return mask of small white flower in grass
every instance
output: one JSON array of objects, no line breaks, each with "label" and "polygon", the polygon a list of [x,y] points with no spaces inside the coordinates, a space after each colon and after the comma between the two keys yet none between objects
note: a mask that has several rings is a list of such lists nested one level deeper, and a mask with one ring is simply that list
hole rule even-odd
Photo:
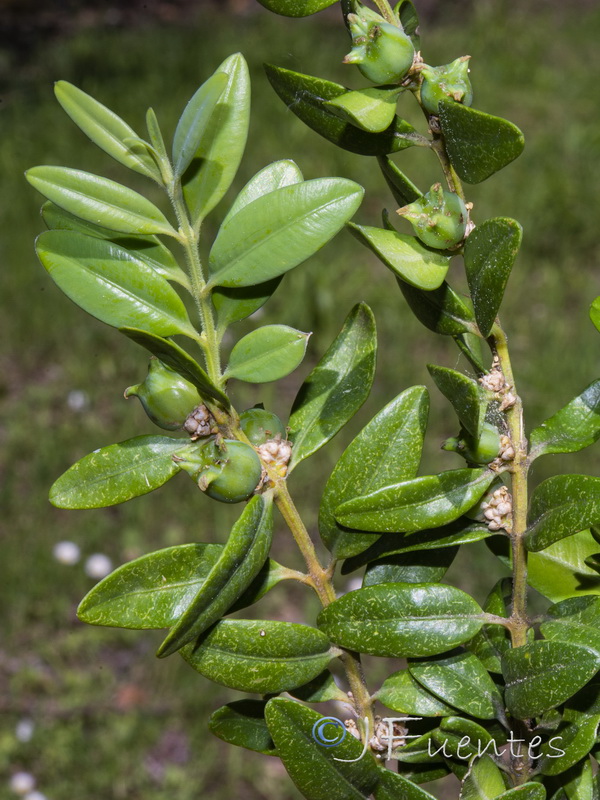
[{"label": "small white flower in grass", "polygon": [[32,739],[35,727],[34,723],[31,719],[24,718],[18,722],[15,728],[15,735],[18,741],[25,743],[30,741]]},{"label": "small white flower in grass", "polygon": [[29,773],[23,771],[21,772],[16,772],[11,776],[9,784],[11,790],[18,795],[26,795],[34,790],[36,781],[34,777]]},{"label": "small white flower in grass", "polygon": [[107,576],[112,571],[113,567],[111,560],[104,554],[97,553],[92,555],[86,560],[84,569],[89,578],[101,579]]},{"label": "small white flower in grass", "polygon": [[79,562],[81,555],[79,546],[75,543],[70,541],[61,541],[56,544],[53,549],[54,558],[60,563],[67,565],[73,565]]}]

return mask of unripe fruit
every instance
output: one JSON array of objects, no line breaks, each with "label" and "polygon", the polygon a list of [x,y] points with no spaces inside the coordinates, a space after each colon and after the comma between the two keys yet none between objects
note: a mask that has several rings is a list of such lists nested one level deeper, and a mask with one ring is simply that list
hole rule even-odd
[{"label": "unripe fruit", "polygon": [[440,100],[453,100],[467,106],[471,105],[473,98],[472,86],[468,74],[468,62],[471,56],[463,56],[447,65],[436,67],[425,66],[421,71],[423,78],[420,92],[421,102],[426,111],[433,115],[438,113]]},{"label": "unripe fruit", "polygon": [[410,204],[398,210],[397,213],[410,221],[417,236],[425,245],[438,249],[445,249],[455,246],[464,239],[468,220],[468,214],[463,200],[456,194],[443,190],[441,184],[437,182],[427,193]]},{"label": "unripe fruit", "polygon": [[372,12],[367,15],[362,10],[360,15],[349,14],[347,18],[352,37],[353,49],[344,59],[344,63],[355,63],[365,77],[376,84],[398,83],[404,78],[412,66],[415,53],[411,39],[405,34],[401,28],[391,24]]},{"label": "unripe fruit", "polygon": [[167,430],[175,430],[181,428],[192,410],[200,404],[202,400],[195,386],[164,364],[158,358],[152,357],[150,361],[148,374],[143,383],[127,388],[124,393],[126,398],[133,396],[138,397],[149,418],[158,426]]},{"label": "unripe fruit", "polygon": [[495,426],[489,423],[484,422],[481,434],[477,442],[469,433],[462,429],[459,438],[452,437],[444,442],[442,449],[449,451],[456,452],[463,456],[468,462],[476,464],[487,464],[497,458],[501,449],[501,442],[499,433]]},{"label": "unripe fruit", "polygon": [[221,502],[234,503],[247,499],[254,491],[261,480],[262,468],[259,457],[253,447],[237,440],[220,440],[212,439],[199,446],[197,450],[183,459],[178,458],[177,462],[181,469],[187,472],[198,484],[199,488],[209,496]]},{"label": "unripe fruit", "polygon": [[258,446],[269,440],[273,439],[279,434],[284,440],[286,436],[286,430],[281,420],[273,413],[261,408],[252,408],[243,412],[240,416],[240,424],[241,428],[251,443]]}]

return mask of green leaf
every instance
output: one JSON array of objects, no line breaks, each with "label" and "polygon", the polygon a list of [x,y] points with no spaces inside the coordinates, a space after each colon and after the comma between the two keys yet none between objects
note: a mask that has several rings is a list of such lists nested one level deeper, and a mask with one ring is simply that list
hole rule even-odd
[{"label": "green leaf", "polygon": [[439,105],[439,116],[449,158],[461,179],[470,184],[480,183],[518,157],[522,152],[524,145],[524,138],[522,133],[514,124],[502,119],[449,100],[442,100]]},{"label": "green leaf", "polygon": [[374,317],[369,307],[362,303],[356,305],[348,315],[340,332],[319,362],[304,381],[293,403],[289,423],[289,439],[294,444],[289,470],[322,447],[350,420],[366,400],[373,382],[377,341]]},{"label": "green leaf", "polygon": [[172,654],[199,636],[210,626],[217,621],[248,588],[261,569],[269,553],[272,536],[272,497],[267,494],[254,496],[246,506],[240,517],[233,527],[225,547],[193,599],[183,612],[157,651],[157,657],[165,657]]},{"label": "green leaf", "polygon": [[[342,722],[336,728],[318,713],[293,701],[275,697],[267,703],[265,715],[268,726],[282,761],[292,780],[307,800],[364,800],[375,788],[379,779],[379,770],[373,758],[368,753],[362,758],[363,745],[351,735],[346,735]],[[338,733],[341,740],[336,746],[324,746],[318,743],[332,738]],[[323,729],[324,738],[319,738],[321,724],[330,727]]]},{"label": "green leaf", "polygon": [[227,396],[211,382],[207,374],[185,350],[172,341],[136,328],[124,327],[118,329],[131,340],[144,347],[168,366],[193,384],[204,399],[213,399],[229,408],[230,402]]},{"label": "green leaf", "polygon": [[462,651],[446,657],[433,659],[429,661],[409,664],[410,674],[423,686],[443,702],[457,708],[478,719],[493,719],[503,714],[503,705],[502,698],[487,670],[475,655],[469,652]]},{"label": "green leaf", "polygon": [[316,13],[332,5],[337,0],[258,0],[262,5],[273,12],[284,16],[293,17],[305,17]]},{"label": "green leaf", "polygon": [[458,518],[478,502],[496,476],[492,471],[485,469],[460,469],[400,482],[342,503],[336,510],[335,516],[339,524],[362,531],[391,532],[401,531],[409,533],[444,525]]},{"label": "green leaf", "polygon": [[411,780],[388,769],[381,768],[379,782],[374,793],[375,800],[404,800],[434,800],[434,796],[415,785]]},{"label": "green leaf", "polygon": [[543,623],[540,628],[542,635],[547,639],[563,641],[584,646],[592,647],[600,653],[600,597],[591,596],[570,598],[548,609],[549,620]]},{"label": "green leaf", "polygon": [[227,222],[241,210],[255,200],[278,189],[301,183],[304,179],[298,166],[291,160],[281,160],[269,164],[252,177],[248,183],[244,186],[237,196],[224,219],[223,223]]},{"label": "green leaf", "polygon": [[593,301],[593,302],[590,308],[590,318],[597,329],[600,331],[600,296]]},{"label": "green leaf", "polygon": [[384,534],[376,539],[369,548],[356,556],[348,559],[344,564],[342,570],[343,575],[352,572],[370,562],[398,554],[414,552],[424,550],[436,550],[454,547],[461,544],[468,544],[493,535],[485,524],[471,521],[465,518],[461,518],[445,526],[415,533],[409,537],[401,536],[396,533]]},{"label": "green leaf", "polygon": [[600,380],[595,380],[583,392],[555,414],[532,431],[530,437],[530,460],[546,454],[567,453],[576,452],[596,442],[600,436]]},{"label": "green leaf", "polygon": [[598,795],[597,784],[594,779],[592,764],[589,758],[584,761],[575,767],[566,775],[567,781],[562,785],[566,796],[566,800],[597,800]]},{"label": "green leaf", "polygon": [[283,274],[306,260],[332,239],[354,214],[361,203],[364,191],[357,183],[341,178],[322,178],[286,186],[262,196],[247,205],[222,225],[212,247],[209,258],[210,278],[208,286],[238,287],[259,284]]},{"label": "green leaf", "polygon": [[457,716],[449,716],[442,720],[439,727],[433,731],[433,738],[438,748],[442,748],[441,752],[447,754],[446,758],[454,758],[460,761],[469,761],[475,754],[479,757],[486,753],[499,754],[498,744],[506,742],[506,736],[502,728],[490,723],[485,727],[469,719]]},{"label": "green leaf", "polygon": [[325,608],[319,615],[318,624],[333,642],[345,648],[379,656],[404,657],[421,657],[442,653],[472,638],[483,625],[481,608],[469,595],[453,587],[439,584],[421,584],[389,583],[363,588],[344,595]]},{"label": "green leaf", "polygon": [[223,197],[236,174],[244,151],[248,132],[250,109],[250,82],[247,64],[242,55],[238,53],[226,58],[215,73],[226,75],[227,84],[216,105],[201,138],[193,160],[183,176],[183,190],[185,201],[193,221],[197,225],[204,219]]},{"label": "green leaf", "polygon": [[399,279],[398,283],[406,301],[413,313],[421,323],[437,334],[456,336],[472,330],[475,322],[474,314],[465,303],[463,299],[444,281],[438,289],[427,291],[419,289]]},{"label": "green leaf", "polygon": [[51,503],[58,508],[73,509],[101,508],[121,503],[159,488],[180,470],[173,458],[194,448],[188,439],[177,439],[161,436],[145,435],[99,449],[81,459],[68,469],[51,487],[49,498]]},{"label": "green leaf", "polygon": [[[554,603],[572,596],[581,596],[600,593],[600,575],[586,564],[586,559],[598,552],[598,544],[588,531],[582,531],[550,545],[539,553],[530,553],[528,557],[528,584]],[[494,553],[510,568],[509,543],[505,538],[496,536],[488,542]],[[499,545],[503,545],[503,552],[499,549]]]},{"label": "green leaf", "polygon": [[354,496],[362,490],[375,490],[392,482],[415,477],[419,465],[429,410],[429,398],[425,387],[416,386],[407,389],[382,409],[349,445],[337,463],[325,487],[319,511],[319,531],[324,543],[337,559],[355,555],[373,543],[373,535],[363,536],[342,530],[335,520],[333,511],[340,502]]},{"label": "green leaf", "polygon": [[411,39],[417,51],[421,49],[420,44],[420,36],[418,35],[419,23],[419,19],[414,4],[411,0],[401,0],[394,6],[394,11],[399,18],[404,31]]},{"label": "green leaf", "polygon": [[418,198],[422,196],[422,193],[395,164],[387,156],[377,156],[378,163],[384,177],[395,199],[399,206],[408,205]]},{"label": "green leaf", "polygon": [[481,433],[487,407],[487,402],[484,391],[479,383],[463,374],[451,369],[434,365],[428,364],[427,368],[433,380],[437,387],[453,406],[461,424],[472,436],[478,439]]},{"label": "green leaf", "polygon": [[483,337],[489,336],[499,310],[510,273],[522,240],[522,229],[519,223],[509,218],[498,217],[486,221],[476,226],[467,238],[464,249],[464,260],[467,279],[480,332]]},{"label": "green leaf", "polygon": [[144,236],[131,234],[124,236],[110,230],[80,219],[47,200],[42,207],[41,212],[45,223],[50,230],[68,230],[94,237],[111,241],[143,261],[160,275],[168,280],[174,281],[189,289],[189,280],[170,251],[157,236]]},{"label": "green leaf", "polygon": [[296,698],[310,703],[327,702],[334,700],[341,702],[348,702],[348,695],[339,688],[336,683],[333,676],[329,671],[325,671],[308,683],[293,689],[288,692]]},{"label": "green leaf", "polygon": [[302,685],[320,674],[335,655],[326,637],[316,629],[303,625],[278,621],[233,619],[220,621],[197,641],[187,645],[181,651],[182,656],[198,672],[214,682],[240,691],[267,694],[289,690]]},{"label": "green leaf", "polygon": [[283,276],[279,276],[266,282],[252,286],[236,288],[215,287],[211,293],[212,301],[217,313],[217,322],[219,330],[223,331],[229,325],[247,318],[260,308],[268,301],[282,281]]},{"label": "green leaf", "polygon": [[433,695],[418,682],[410,673],[408,669],[403,669],[390,675],[375,694],[376,699],[387,707],[398,713],[427,717],[448,716],[456,713],[454,709]]},{"label": "green leaf", "polygon": [[114,327],[137,327],[161,336],[180,334],[195,337],[196,333],[189,319],[182,300],[172,287],[146,263],[125,249],[108,241],[65,230],[43,232],[36,240],[36,251],[41,262],[60,289],[74,302],[94,317]]},{"label": "green leaf", "polygon": [[424,247],[416,237],[401,234],[395,231],[366,226],[362,226],[351,223],[347,226],[355,237],[371,250],[395,275],[416,288],[428,291],[437,289],[442,285],[449,266],[450,258],[439,251],[430,250]]},{"label": "green leaf", "polygon": [[466,777],[463,782],[461,793],[461,800],[491,800],[498,797],[499,794],[504,792],[506,787],[500,769],[496,765],[490,756],[485,755],[472,761]]},{"label": "green leaf", "polygon": [[600,478],[582,475],[559,475],[547,479],[537,486],[533,493],[528,514],[528,527],[525,537],[525,543],[528,550],[539,551],[561,539],[583,530],[600,521]]},{"label": "green leaf", "polygon": [[225,379],[234,378],[252,383],[263,383],[278,380],[284,377],[297,368],[304,358],[307,344],[310,333],[305,333],[284,325],[268,325],[251,332],[238,341],[231,352],[228,365],[224,375]]},{"label": "green leaf", "polygon": [[[502,673],[501,657],[511,646],[508,630],[501,625],[484,625],[479,633],[467,645],[468,649],[476,655],[489,672]],[[483,606],[483,610],[487,613],[506,618],[510,617],[509,608],[512,597],[512,580],[508,578],[502,578],[494,586]]]},{"label": "green leaf", "polygon": [[387,88],[371,87],[354,91],[349,91],[324,104],[327,109],[344,120],[368,132],[377,133],[384,131],[391,125],[396,115],[396,107],[399,94],[405,90],[401,87]]},{"label": "green leaf", "polygon": [[530,782],[509,790],[497,796],[496,800],[546,800],[546,792],[544,786],[535,782]]},{"label": "green leaf", "polygon": [[58,102],[75,123],[95,144],[123,165],[162,184],[160,172],[151,156],[145,150],[133,146],[131,141],[139,138],[136,132],[116,114],[89,95],[66,81],[62,80],[55,83],[54,91]]},{"label": "green leaf", "polygon": [[[216,544],[187,544],[167,548],[148,554],[125,564],[115,570],[92,589],[81,602],[77,611],[79,619],[89,624],[135,629],[155,629],[168,628],[175,624],[183,612],[191,603],[222,554],[223,546]],[[268,560],[249,588],[250,594],[244,594],[239,600],[246,598],[250,603],[255,602],[285,577],[285,568],[273,561]]]},{"label": "green leaf", "polygon": [[178,237],[177,233],[160,210],[142,195],[114,181],[82,171],[59,166],[40,166],[29,169],[26,173],[27,180],[45,197],[67,211],[85,220],[118,232],[138,234],[163,234]]},{"label": "green leaf", "polygon": [[560,705],[590,680],[600,667],[600,654],[589,648],[564,642],[543,640],[534,642],[508,651],[502,656],[502,665],[506,686],[505,698],[509,712],[519,720],[537,716],[549,709]]},{"label": "green leaf", "polygon": [[[588,755],[595,745],[600,721],[600,713],[592,716],[577,715],[580,717],[576,720],[565,721],[554,733],[553,741],[558,744],[546,745],[543,749],[544,756],[540,763],[540,768],[544,775],[557,775],[565,772]],[[556,751],[557,746],[564,755],[559,755]]]},{"label": "green leaf", "polygon": [[211,715],[208,726],[212,733],[225,742],[267,755],[276,756],[277,751],[267,727],[264,715],[266,701],[246,699],[232,702],[220,708]]},{"label": "green leaf", "polygon": [[405,582],[410,583],[436,582],[441,580],[451,565],[458,552],[458,547],[444,548],[432,553],[418,551],[387,556],[369,563],[366,570],[363,581],[363,586],[370,586],[383,583]]},{"label": "green leaf", "polygon": [[349,91],[342,85],[325,80],[266,64],[265,69],[268,79],[279,96],[290,110],[309,127],[332,143],[343,149],[363,155],[385,155],[422,143],[422,139],[411,125],[397,116],[385,131],[378,133],[370,133],[344,121],[330,111],[326,104]]},{"label": "green leaf", "polygon": [[216,72],[197,90],[186,106],[178,122],[173,141],[173,164],[175,177],[179,178],[189,166],[197,151],[211,123],[215,108],[228,83],[228,77],[222,72]]}]

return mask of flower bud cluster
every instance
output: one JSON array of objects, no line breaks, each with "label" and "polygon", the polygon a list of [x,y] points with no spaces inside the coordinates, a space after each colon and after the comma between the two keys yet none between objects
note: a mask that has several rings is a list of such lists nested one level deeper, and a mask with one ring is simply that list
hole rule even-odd
[{"label": "flower bud cluster", "polygon": [[505,411],[511,408],[515,405],[517,398],[513,391],[513,387],[507,383],[504,375],[500,366],[499,360],[496,355],[493,360],[490,372],[480,378],[479,381],[484,388],[492,392],[496,395],[496,399],[500,401],[499,411]]},{"label": "flower bud cluster", "polygon": [[261,461],[268,467],[275,470],[280,477],[285,477],[290,459],[292,454],[292,447],[291,442],[282,438],[281,434],[277,434],[273,439],[268,440],[256,448]]},{"label": "flower bud cluster", "polygon": [[509,532],[512,528],[512,498],[507,488],[503,486],[494,492],[490,498],[489,502],[484,502],[481,507],[489,529],[491,531],[496,531],[503,529]]},{"label": "flower bud cluster", "polygon": [[183,426],[186,431],[190,434],[192,440],[194,441],[202,437],[205,437],[217,432],[215,421],[207,407],[203,403],[194,409],[187,417]]}]

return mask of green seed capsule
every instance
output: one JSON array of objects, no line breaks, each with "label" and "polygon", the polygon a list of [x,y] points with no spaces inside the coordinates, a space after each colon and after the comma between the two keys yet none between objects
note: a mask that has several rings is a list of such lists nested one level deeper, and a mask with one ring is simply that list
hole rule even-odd
[{"label": "green seed capsule", "polygon": [[188,473],[198,484],[199,488],[212,498],[224,503],[236,503],[247,499],[254,491],[260,482],[262,471],[260,460],[254,448],[247,444],[236,440],[221,440],[217,445],[217,440],[213,438],[200,445],[195,452],[178,461],[180,468]]},{"label": "green seed capsule", "polygon": [[286,437],[286,430],[281,420],[273,413],[260,408],[251,408],[241,413],[240,418],[240,425],[243,431],[253,445],[259,446],[267,441],[275,438],[279,434],[284,440]]},{"label": "green seed capsule", "polygon": [[375,84],[399,83],[406,75],[413,64],[415,52],[412,42],[402,29],[385,21],[382,17],[372,12],[367,15],[362,10],[360,15],[350,13],[347,18],[352,37],[353,49],[344,59],[344,63],[355,63],[363,75]]},{"label": "green seed capsule", "polygon": [[471,56],[463,56],[449,64],[437,67],[425,66],[421,71],[423,78],[420,94],[422,106],[431,114],[438,114],[440,100],[450,99],[468,106],[472,105],[473,93],[468,73],[468,62]]},{"label": "green seed capsule", "polygon": [[441,184],[437,182],[427,193],[410,204],[398,210],[398,214],[410,221],[417,236],[425,245],[438,249],[445,249],[455,246],[464,239],[468,218],[467,210],[463,201],[458,195],[443,190]]},{"label": "green seed capsule", "polygon": [[133,396],[138,397],[149,418],[158,426],[167,430],[175,430],[181,428],[191,411],[202,403],[202,399],[193,385],[153,356],[149,364],[148,374],[145,380],[140,384],[128,387],[124,393],[126,398]]},{"label": "green seed capsule", "polygon": [[461,430],[459,438],[452,437],[444,442],[442,449],[449,451],[456,452],[463,456],[468,462],[476,464],[488,464],[500,455],[501,445],[500,436],[496,427],[489,423],[485,422],[480,436],[478,441],[464,430]]}]

